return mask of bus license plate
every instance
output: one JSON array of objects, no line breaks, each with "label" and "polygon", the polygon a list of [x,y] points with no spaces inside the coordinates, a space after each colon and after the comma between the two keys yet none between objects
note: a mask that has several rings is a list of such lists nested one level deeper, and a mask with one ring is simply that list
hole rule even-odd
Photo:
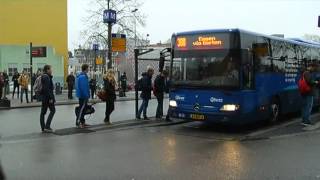
[{"label": "bus license plate", "polygon": [[205,118],[205,116],[200,114],[191,114],[191,119],[196,120],[204,120]]}]

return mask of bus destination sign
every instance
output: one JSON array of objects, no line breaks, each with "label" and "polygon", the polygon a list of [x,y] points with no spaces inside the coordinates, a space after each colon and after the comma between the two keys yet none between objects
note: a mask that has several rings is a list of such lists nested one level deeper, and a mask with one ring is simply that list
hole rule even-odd
[{"label": "bus destination sign", "polygon": [[176,50],[203,50],[218,49],[222,49],[228,47],[229,41],[229,36],[225,34],[220,34],[218,35],[199,35],[181,36],[177,37],[175,46]]}]

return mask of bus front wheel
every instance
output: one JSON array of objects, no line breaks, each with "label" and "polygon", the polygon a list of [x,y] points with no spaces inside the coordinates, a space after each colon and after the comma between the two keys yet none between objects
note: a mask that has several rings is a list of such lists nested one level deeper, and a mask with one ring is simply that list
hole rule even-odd
[{"label": "bus front wheel", "polygon": [[280,116],[280,104],[278,100],[276,99],[274,99],[271,104],[270,109],[271,107],[271,116],[269,120],[272,124],[273,123],[279,120]]}]

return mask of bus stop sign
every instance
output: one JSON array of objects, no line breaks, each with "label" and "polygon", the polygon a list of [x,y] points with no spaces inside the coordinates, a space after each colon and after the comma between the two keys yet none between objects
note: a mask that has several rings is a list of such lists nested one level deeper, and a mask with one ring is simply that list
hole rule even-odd
[{"label": "bus stop sign", "polygon": [[116,23],[117,17],[116,11],[114,10],[108,9],[110,10],[105,10],[103,14],[103,22],[106,23]]}]

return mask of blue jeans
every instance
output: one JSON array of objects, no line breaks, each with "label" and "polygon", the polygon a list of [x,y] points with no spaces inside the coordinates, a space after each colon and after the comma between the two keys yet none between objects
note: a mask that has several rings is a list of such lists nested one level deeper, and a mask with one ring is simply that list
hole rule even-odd
[{"label": "blue jeans", "polygon": [[147,116],[147,111],[149,100],[150,99],[143,99],[143,100],[138,112],[138,117],[141,117],[142,111],[143,113],[144,118],[148,117]]},{"label": "blue jeans", "polygon": [[310,115],[312,110],[313,104],[313,96],[303,96],[303,102],[302,100],[303,105],[302,110],[302,122],[305,123],[310,123]]}]

